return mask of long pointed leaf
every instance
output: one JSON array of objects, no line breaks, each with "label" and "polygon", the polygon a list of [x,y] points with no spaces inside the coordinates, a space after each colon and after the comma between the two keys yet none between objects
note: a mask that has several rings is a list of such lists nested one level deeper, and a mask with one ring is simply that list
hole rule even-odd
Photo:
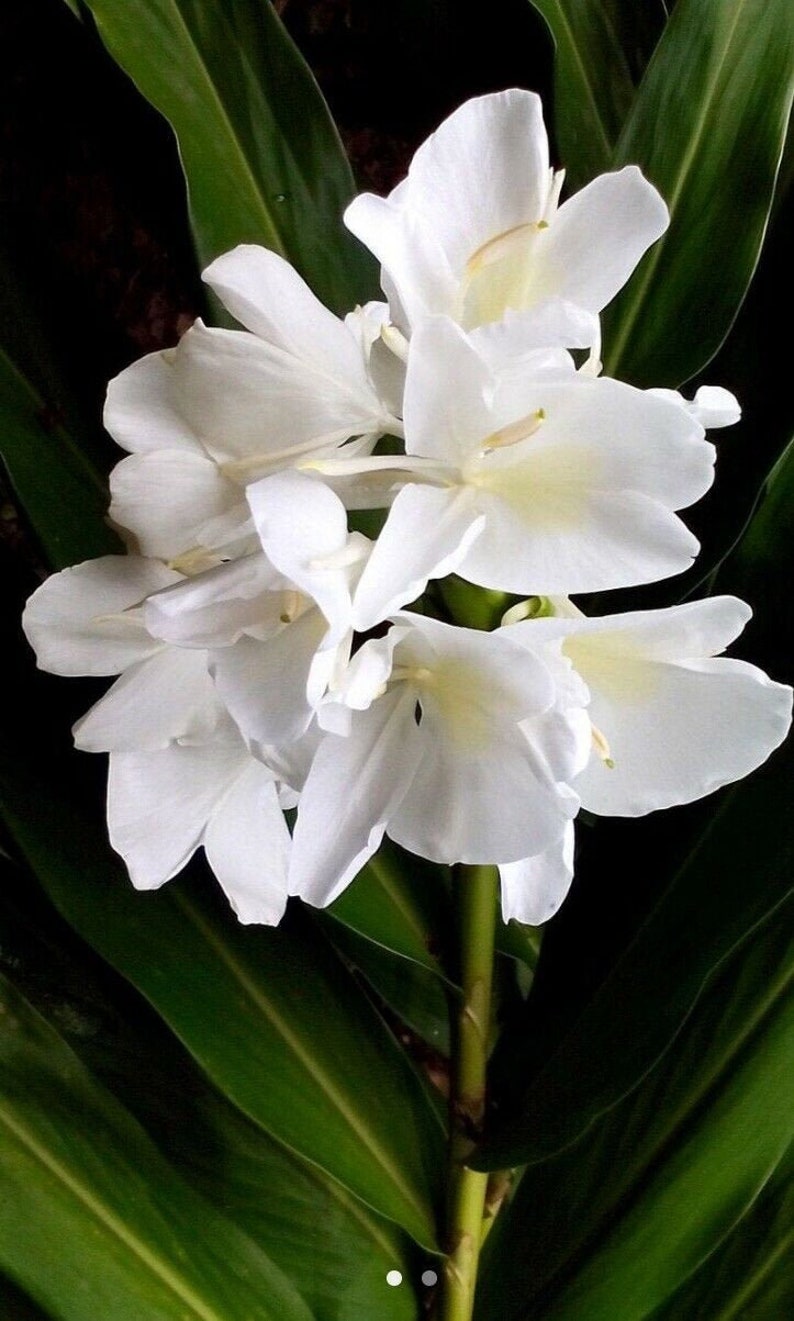
[{"label": "long pointed leaf", "polygon": [[277,1318],[310,1321],[309,1310],[263,1252],[181,1182],[121,1106],[95,1084],[70,1051],[3,979],[0,1003],[0,1172],[4,1210],[0,1220],[0,1261],[42,1307],[64,1321],[140,1321],[224,1321]]},{"label": "long pointed leaf", "polygon": [[678,0],[642,82],[614,155],[614,166],[636,162],[661,192],[672,212],[668,233],[654,246],[606,316],[604,341],[606,370],[639,385],[679,385],[707,364],[728,332],[753,274],[767,223],[791,105],[794,33],[788,0]]}]

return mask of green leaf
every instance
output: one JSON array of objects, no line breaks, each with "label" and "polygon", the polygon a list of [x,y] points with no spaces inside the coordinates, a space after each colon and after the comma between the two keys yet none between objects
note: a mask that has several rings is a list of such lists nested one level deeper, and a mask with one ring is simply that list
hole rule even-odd
[{"label": "green leaf", "polygon": [[[86,949],[40,893],[32,875],[6,861],[0,884],[0,957],[16,986],[69,1044],[87,1068],[135,1116],[173,1168],[212,1205],[223,1208],[223,1215],[262,1247],[305,1299],[316,1321],[360,1321],[362,1316],[377,1315],[387,1321],[415,1321],[415,1296],[409,1282],[419,1282],[422,1268],[408,1237],[393,1224],[378,1217],[332,1178],[288,1152],[222,1097],[147,1004]],[[394,1267],[401,1271],[406,1288],[384,1290],[385,1274]]]},{"label": "green leaf", "polygon": [[107,487],[93,457],[98,448],[97,423],[86,419],[70,395],[69,385],[62,378],[34,309],[36,301],[18,273],[4,237],[0,231],[0,454],[16,500],[26,515],[48,561],[55,568],[120,549],[118,540],[103,521],[108,501]]},{"label": "green leaf", "polygon": [[376,944],[443,976],[444,971],[440,957],[446,954],[445,942],[452,928],[453,919],[448,879],[442,869],[422,859],[412,856],[385,840],[378,852],[366,865],[353,883],[328,910],[333,917]]},{"label": "green leaf", "polygon": [[300,270],[319,297],[339,312],[366,300],[376,286],[375,269],[366,253],[343,228],[340,217],[354,190],[352,176],[331,118],[312,75],[284,29],[270,0],[163,0],[87,0],[102,38],[112,55],[147,98],[169,121],[177,137],[187,181],[196,244],[202,265],[239,243],[262,243],[287,258]]},{"label": "green leaf", "polygon": [[652,1321],[678,1321],[685,1316],[690,1321],[741,1321],[744,1317],[757,1321],[777,1321],[794,1313],[794,1149],[792,1145],[752,1206],[725,1242],[666,1304],[653,1313]]},{"label": "green leaf", "polygon": [[497,1289],[505,1321],[524,1319],[532,1299],[532,1317],[553,1321],[644,1321],[684,1283],[740,1222],[784,1158],[794,1136],[794,1119],[789,1086],[794,1060],[794,903],[790,899],[715,978],[673,1047],[639,1089],[572,1149],[527,1170],[502,1230],[501,1242],[490,1263],[490,1285],[483,1300],[482,1317],[488,1316],[488,1294]]},{"label": "green leaf", "polygon": [[83,937],[148,998],[223,1092],[269,1133],[334,1176],[376,1210],[403,1225],[422,1244],[433,1247],[443,1134],[419,1079],[393,1039],[330,948],[301,916],[276,930],[240,926],[224,903],[208,901],[205,876],[192,885],[171,883],[162,893],[137,895],[106,846],[95,815],[77,793],[76,775],[41,747],[36,768],[22,747],[7,742],[0,757],[0,785],[6,822],[15,842],[60,911]]},{"label": "green leaf", "polygon": [[549,28],[556,49],[554,95],[554,115],[558,148],[569,184],[577,189],[596,175],[609,169],[614,148],[634,96],[634,88],[627,60],[614,27],[609,5],[597,0],[531,0]]},{"label": "green leaf", "polygon": [[94,1082],[69,1050],[5,980],[0,979],[0,1175],[4,1204],[14,1210],[0,1219],[0,1259],[3,1267],[42,1306],[63,1321],[141,1321],[229,1321],[253,1318],[312,1321],[308,1308],[259,1247],[229,1224],[211,1205],[190,1191],[160,1156],[140,1128],[111,1096]]},{"label": "green leaf", "polygon": [[791,105],[794,33],[788,0],[678,0],[646,73],[616,149],[613,166],[636,162],[664,196],[672,214],[669,230],[644,259],[630,283],[607,312],[604,335],[606,370],[638,385],[675,386],[695,375],[716,352],[733,322],[755,268],[768,218]]}]

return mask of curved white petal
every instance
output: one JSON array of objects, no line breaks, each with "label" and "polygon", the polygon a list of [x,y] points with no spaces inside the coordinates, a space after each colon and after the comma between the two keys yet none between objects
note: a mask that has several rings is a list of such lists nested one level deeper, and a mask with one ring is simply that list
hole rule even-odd
[{"label": "curved white petal", "polygon": [[132,453],[145,453],[161,449],[203,452],[200,441],[179,409],[174,393],[174,377],[173,366],[176,349],[150,354],[130,365],[109,383],[103,417],[105,427],[121,447]]},{"label": "curved white petal", "polygon": [[[245,332],[208,328],[197,322],[181,341],[174,364],[175,389],[179,407],[210,454],[220,462],[265,460],[274,454],[283,455],[278,466],[289,464],[289,451],[340,444],[350,436],[383,430],[384,411],[361,365],[354,375],[312,357],[311,346],[303,358]],[[341,326],[341,332],[356,346],[346,330]],[[263,473],[253,467],[254,477]]]},{"label": "curved white petal", "polygon": [[22,618],[23,630],[36,653],[39,668],[67,676],[87,675],[102,676],[116,674],[158,650],[161,643],[151,638],[144,626],[142,612],[136,608],[151,593],[180,580],[180,575],[158,561],[131,556],[107,556],[71,567],[49,577],[28,600]]},{"label": "curved white petal", "polygon": [[150,597],[143,611],[147,626],[153,636],[181,647],[202,648],[231,645],[246,632],[259,636],[277,631],[281,626],[281,615],[284,608],[283,593],[291,587],[263,554],[258,553],[210,569]]},{"label": "curved white petal", "polygon": [[[470,339],[482,357],[496,370],[514,361],[518,362],[527,355],[551,348],[589,348],[599,340],[600,330],[598,316],[558,296],[541,299],[530,308],[520,311],[508,308],[499,320],[484,323],[469,332]],[[560,366],[574,370],[571,359],[559,358]]]},{"label": "curved white petal", "polygon": [[536,296],[553,295],[568,299],[593,312],[600,312],[623,286],[648,247],[664,233],[669,223],[669,214],[663,199],[636,166],[630,165],[619,171],[598,176],[564,203],[547,229],[539,237],[534,257],[537,273]]},{"label": "curved white petal", "polygon": [[[141,554],[172,560],[205,543],[203,537],[207,523],[239,510],[241,528],[249,514],[240,488],[224,477],[214,462],[201,453],[172,449],[164,449],[156,452],[130,456],[115,467],[110,478],[111,495],[110,516],[115,523],[133,533]],[[233,526],[227,529],[227,536],[233,536]]]},{"label": "curved white petal", "polygon": [[761,670],[735,659],[711,658],[678,663],[636,659],[619,667],[624,680],[617,699],[615,683],[609,693],[591,679],[591,718],[608,742],[611,768],[595,757],[574,784],[586,809],[604,815],[635,816],[697,799],[745,775],[762,763],[785,737],[791,723],[792,689],[771,681]]},{"label": "curved white petal", "polygon": [[283,472],[261,480],[247,489],[247,497],[262,546],[270,561],[294,584],[315,601],[325,616],[335,636],[344,632],[350,625],[350,566],[345,563],[345,553],[349,545],[346,510],[339,497],[319,480],[301,472]]},{"label": "curved white petal", "polygon": [[326,636],[327,624],[319,610],[311,609],[264,641],[244,636],[235,645],[212,652],[211,667],[218,694],[246,740],[254,745],[285,744],[300,737],[310,723],[314,710],[307,691],[313,661]]},{"label": "curved white petal", "polygon": [[143,890],[156,889],[179,872],[202,842],[207,822],[237,776],[244,770],[250,757],[238,739],[230,742],[219,741],[197,747],[174,745],[157,751],[111,753],[108,786],[108,823],[111,845],[125,860],[134,887]]},{"label": "curved white petal", "polygon": [[523,924],[537,926],[547,921],[557,912],[568,892],[573,878],[574,864],[574,825],[571,820],[566,825],[562,839],[543,852],[517,862],[502,864],[499,868],[501,891],[501,904],[503,919],[507,924],[512,918]]},{"label": "curved white petal", "polygon": [[126,671],[100,700],[75,725],[73,731],[76,746],[85,751],[94,752],[166,748],[174,740],[199,741],[211,738],[218,724],[220,709],[208,671],[206,653],[162,646],[159,651]]},{"label": "curved white petal", "polygon": [[203,841],[208,861],[239,920],[244,923],[277,924],[283,915],[287,899],[287,871],[291,841],[272,774],[259,762],[251,758],[243,771],[234,781],[209,818]]},{"label": "curved white petal", "polygon": [[676,574],[691,566],[700,545],[677,516],[649,497],[632,492],[615,492],[593,489],[576,479],[537,492],[533,503],[530,482],[510,482],[506,473],[494,490],[479,495],[476,507],[486,516],[485,527],[458,568],[459,575],[478,585],[522,595],[598,591],[656,581]]},{"label": "curved white petal", "polygon": [[367,631],[422,594],[430,578],[439,578],[455,571],[482,530],[485,520],[473,506],[471,493],[462,488],[443,489],[419,485],[408,485],[398,493],[355,590],[352,625],[359,631]]},{"label": "curved white petal", "polygon": [[453,627],[428,618],[401,614],[397,620],[413,625],[393,652],[396,670],[415,691],[421,714],[418,730],[422,755],[409,789],[387,828],[390,836],[409,849],[437,862],[509,862],[544,848],[562,832],[565,820],[578,809],[576,798],[560,793],[549,765],[549,752],[543,743],[543,718],[555,700],[555,684],[542,660],[510,642],[509,637]]},{"label": "curved white petal", "polygon": [[320,908],[333,902],[375,852],[415,770],[420,751],[414,716],[414,694],[400,686],[354,716],[350,734],[346,737],[330,733],[323,736],[301,795],[295,829],[289,876],[289,892]]},{"label": "curved white petal", "polygon": [[345,324],[321,303],[291,264],[278,254],[262,246],[242,244],[216,258],[203,273],[203,277],[238,321],[262,340],[280,349],[318,374],[354,384],[365,393],[369,391],[364,354]]},{"label": "curved white petal", "polygon": [[407,454],[423,456],[451,464],[462,464],[493,427],[491,405],[493,373],[468,336],[449,317],[426,317],[419,325],[412,338],[404,398],[405,445]]}]

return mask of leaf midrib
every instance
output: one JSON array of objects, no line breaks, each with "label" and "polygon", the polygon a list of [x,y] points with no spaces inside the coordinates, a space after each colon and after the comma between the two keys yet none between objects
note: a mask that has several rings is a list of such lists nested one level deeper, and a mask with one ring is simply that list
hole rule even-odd
[{"label": "leaf midrib", "polygon": [[211,928],[183,896],[179,894],[176,901],[215,951],[252,1002],[268,1021],[349,1127],[353,1131],[398,1192],[429,1232],[433,1224],[429,1205],[417,1195],[374,1134],[361,1121],[360,1117],[340,1091],[286,1023],[274,1005],[255,984]]},{"label": "leaf midrib", "polygon": [[4,1107],[0,1104],[0,1120],[10,1132],[49,1173],[59,1180],[93,1217],[147,1267],[149,1271],[201,1321],[225,1321],[215,1310],[209,1310],[180,1277],[171,1271],[166,1263],[154,1253],[111,1212],[106,1204],[98,1200],[80,1180],[76,1178]]},{"label": "leaf midrib", "polygon": [[[243,175],[248,183],[256,207],[264,218],[269,247],[283,257],[288,259],[288,252],[271,214],[266,206],[255,175],[250,165],[247,155],[239,138],[199,47],[193,37],[176,0],[172,0],[170,7],[175,19],[175,24],[183,34],[188,48],[192,51],[195,64],[209,91],[211,101],[215,105],[221,122],[225,128],[235,155],[241,164]],[[100,27],[107,25],[98,20]],[[123,59],[119,61],[124,65]]]}]

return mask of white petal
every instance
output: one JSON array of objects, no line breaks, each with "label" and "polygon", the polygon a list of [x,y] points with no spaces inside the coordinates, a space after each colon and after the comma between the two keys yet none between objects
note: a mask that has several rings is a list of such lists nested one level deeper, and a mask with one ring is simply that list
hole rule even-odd
[{"label": "white petal", "polygon": [[[207,328],[198,322],[181,340],[174,368],[179,405],[211,455],[221,462],[287,453],[280,466],[289,464],[289,450],[342,443],[349,436],[380,430],[384,412],[360,364],[355,374],[326,367],[322,360],[295,356],[248,333]],[[341,332],[356,346],[342,326]]]},{"label": "white petal", "polygon": [[326,622],[319,610],[311,609],[264,641],[243,637],[235,645],[212,652],[211,665],[218,693],[246,740],[258,746],[287,743],[299,737],[306,729],[314,713],[307,692],[312,661],[327,632]]},{"label": "white petal", "polygon": [[448,317],[428,317],[420,324],[412,339],[405,392],[404,415],[406,453],[420,455],[457,465],[464,463],[482,440],[493,429],[490,399],[493,387],[493,373],[465,333]]},{"label": "white petal", "polygon": [[111,474],[110,483],[112,498],[109,515],[115,523],[132,531],[142,554],[171,560],[203,544],[202,535],[206,524],[236,509],[240,510],[240,523],[244,523],[248,513],[239,487],[222,476],[214,462],[201,453],[165,449],[157,452],[131,456],[117,465]]},{"label": "white petal", "polygon": [[467,580],[488,588],[524,595],[595,591],[660,580],[689,568],[700,546],[678,517],[650,498],[631,492],[591,490],[576,481],[553,487],[533,504],[526,498],[531,487],[504,478],[493,496],[480,495],[476,507],[486,515],[486,526],[456,571]]},{"label": "white petal", "polygon": [[152,639],[144,627],[142,613],[134,608],[151,593],[180,580],[180,576],[157,561],[130,555],[102,557],[67,569],[48,578],[27,601],[22,621],[26,636],[36,652],[39,667],[57,674],[102,676],[118,673],[159,649],[160,643]]},{"label": "white petal", "polygon": [[667,207],[658,192],[633,164],[619,171],[599,176],[565,202],[547,229],[539,235],[534,257],[538,273],[537,296],[557,294],[593,312],[600,312],[623,286],[648,247],[664,233],[669,223]]},{"label": "white petal", "polygon": [[398,493],[355,592],[353,622],[357,630],[366,631],[418,597],[424,590],[429,579],[442,577],[455,571],[482,530],[485,520],[472,505],[471,493],[461,487],[445,490],[429,486],[409,485]]},{"label": "white petal", "polygon": [[108,825],[111,844],[125,861],[134,887],[144,890],[156,889],[182,869],[202,841],[208,820],[231,785],[247,764],[249,755],[239,741],[228,743],[219,741],[197,747],[174,745],[162,750],[143,752],[113,752],[110,758],[108,793]]},{"label": "white petal", "polygon": [[697,799],[749,773],[763,762],[786,735],[791,719],[792,689],[771,681],[761,670],[738,660],[717,658],[678,664],[635,660],[619,669],[623,679],[619,700],[591,680],[591,719],[608,741],[612,770],[595,757],[575,785],[585,807],[599,814],[633,816]]},{"label": "white petal", "polygon": [[723,387],[703,386],[697,390],[691,408],[698,421],[707,429],[716,429],[737,424],[741,417],[741,407],[733,394]]},{"label": "white petal", "polygon": [[[552,679],[542,661],[508,642],[509,637],[456,628],[417,615],[412,631],[395,650],[395,666],[418,674],[415,689],[422,712],[418,730],[422,757],[407,793],[388,826],[388,835],[412,851],[438,862],[509,862],[544,848],[561,834],[566,820],[579,804],[558,792],[541,739],[529,741],[525,722],[546,712],[556,696]],[[416,636],[424,643],[417,651]],[[413,617],[399,615],[400,623]]]},{"label": "white petal", "polygon": [[229,789],[210,817],[204,838],[204,846],[208,861],[239,920],[244,923],[277,924],[283,915],[287,898],[287,870],[291,840],[272,775],[263,765],[251,758],[250,762]]},{"label": "white petal", "polygon": [[[469,332],[470,339],[482,357],[495,369],[502,368],[513,359],[519,359],[540,350],[557,347],[566,348],[590,348],[600,337],[598,317],[573,303],[557,297],[549,297],[540,300],[531,308],[521,311],[508,309],[500,320],[486,323]],[[561,358],[561,363],[573,369],[573,364]]]},{"label": "white petal", "polygon": [[499,868],[501,887],[501,903],[503,919],[507,922],[513,919],[528,925],[537,926],[548,920],[557,912],[568,892],[573,878],[574,862],[574,826],[572,821],[567,823],[562,839],[543,852],[517,862],[502,864]]},{"label": "white petal", "polygon": [[379,846],[392,815],[403,796],[419,757],[418,732],[414,720],[414,697],[400,686],[355,716],[349,737],[326,734],[321,742],[302,793],[294,834],[290,871],[290,892],[317,906],[327,906],[341,893]]},{"label": "white petal", "polygon": [[109,383],[104,413],[104,426],[121,447],[133,453],[143,453],[161,449],[182,449],[199,453],[202,449],[200,442],[179,409],[174,393],[174,379],[173,366],[175,349],[148,355],[129,366]]},{"label": "white petal", "polygon": [[154,636],[179,646],[204,648],[230,645],[246,632],[261,636],[279,629],[283,603],[282,592],[290,586],[263,555],[259,553],[224,564],[181,582],[149,598],[144,611],[147,627]]},{"label": "white petal", "polygon": [[247,495],[257,532],[266,555],[279,570],[304,593],[316,601],[337,636],[349,627],[351,605],[348,569],[334,566],[348,546],[347,518],[345,508],[338,496],[320,481],[301,472],[282,472],[248,487]]},{"label": "white petal", "polygon": [[327,376],[358,383],[361,389],[366,390],[365,358],[358,343],[343,322],[322,305],[293,267],[277,253],[261,246],[242,244],[217,258],[203,273],[204,281],[209,284],[235,318],[258,337]]},{"label": "white petal", "polygon": [[201,741],[212,736],[219,720],[219,706],[208,671],[205,653],[163,646],[157,653],[129,669],[115,682],[108,692],[73,728],[75,743],[81,750],[94,752],[164,748],[174,740]]},{"label": "white petal", "polygon": [[421,219],[392,200],[365,193],[355,198],[344,214],[344,221],[349,230],[366,245],[382,264],[381,284],[390,302],[392,320],[406,331],[430,311],[454,315],[457,309],[459,280],[453,272],[439,238]]}]

